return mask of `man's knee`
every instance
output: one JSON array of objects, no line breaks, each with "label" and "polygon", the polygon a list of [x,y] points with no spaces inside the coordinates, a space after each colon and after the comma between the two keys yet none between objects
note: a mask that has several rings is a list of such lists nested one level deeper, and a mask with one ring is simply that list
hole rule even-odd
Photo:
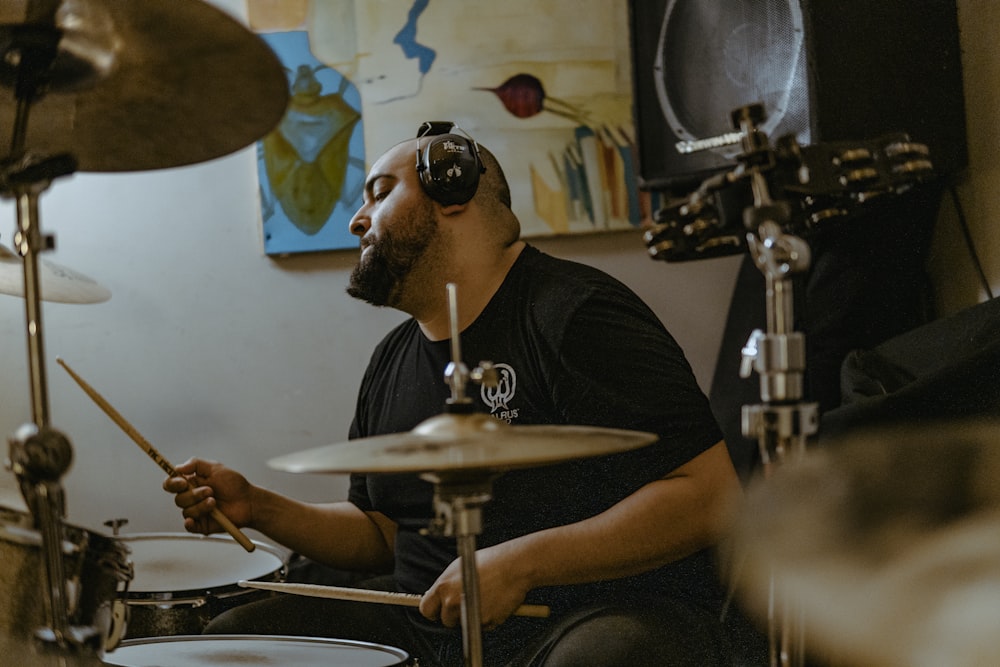
[{"label": "man's knee", "polygon": [[543,663],[546,667],[566,667],[584,665],[599,667],[686,667],[704,667],[730,665],[716,622],[707,614],[703,615],[685,610],[681,613],[659,610],[646,610],[614,609],[585,619],[564,633],[552,646]]}]

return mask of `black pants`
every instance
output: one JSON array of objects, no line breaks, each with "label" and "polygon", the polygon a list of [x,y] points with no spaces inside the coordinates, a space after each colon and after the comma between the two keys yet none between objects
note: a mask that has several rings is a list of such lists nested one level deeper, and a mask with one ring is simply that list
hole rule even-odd
[{"label": "black pants", "polygon": [[[637,608],[611,604],[597,605],[550,619],[511,618],[499,628],[483,633],[483,664],[492,667],[633,667],[654,666],[729,667],[738,663],[732,645],[715,616],[704,610],[678,601],[659,601]],[[413,608],[283,595],[239,606],[214,618],[205,633],[313,636],[368,642],[402,649],[418,660],[421,667],[449,667],[463,664],[461,633],[426,621]],[[362,583],[357,587],[386,588],[385,579]]]}]

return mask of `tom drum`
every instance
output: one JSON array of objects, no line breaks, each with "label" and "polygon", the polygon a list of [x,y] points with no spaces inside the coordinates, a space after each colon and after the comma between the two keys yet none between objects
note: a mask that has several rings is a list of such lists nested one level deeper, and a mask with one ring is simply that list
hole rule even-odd
[{"label": "tom drum", "polygon": [[[114,605],[132,577],[132,571],[127,548],[118,540],[63,523],[63,570],[68,623],[72,627],[83,629],[93,640],[96,649],[101,652],[117,634]],[[36,530],[33,517],[28,512],[0,507],[0,619],[0,643],[6,647],[31,644],[35,639],[35,631],[47,624],[45,610],[46,602],[44,557],[41,533]]]},{"label": "tom drum", "polygon": [[239,580],[276,582],[284,580],[287,572],[287,560],[280,551],[266,544],[254,541],[255,551],[247,552],[229,536],[204,536],[182,533],[151,533],[120,536],[121,541],[131,548],[135,572],[134,579],[125,596],[129,614],[125,638],[130,639],[176,635],[199,635],[211,619],[222,612],[250,601],[267,597],[268,592],[238,587]]}]

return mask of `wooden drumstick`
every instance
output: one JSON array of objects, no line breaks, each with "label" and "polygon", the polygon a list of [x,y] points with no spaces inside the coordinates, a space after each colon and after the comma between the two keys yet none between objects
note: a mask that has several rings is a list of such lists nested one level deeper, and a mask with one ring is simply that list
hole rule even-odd
[{"label": "wooden drumstick", "polygon": [[[57,357],[56,362],[60,364],[97,405],[142,449],[171,477],[180,476],[168,460],[150,443],[112,406],[95,390],[69,367],[62,359]],[[218,509],[214,507],[210,515],[248,552],[254,552],[255,544]],[[188,479],[188,486],[193,489],[195,485]]]},{"label": "wooden drumstick", "polygon": [[[414,607],[419,606],[421,595],[413,594],[310,584],[261,582],[241,580],[237,583],[241,587],[268,590],[306,596],[362,602],[380,603]],[[539,618],[547,618],[550,614],[550,609],[547,605],[523,604],[515,610],[514,615]]]}]

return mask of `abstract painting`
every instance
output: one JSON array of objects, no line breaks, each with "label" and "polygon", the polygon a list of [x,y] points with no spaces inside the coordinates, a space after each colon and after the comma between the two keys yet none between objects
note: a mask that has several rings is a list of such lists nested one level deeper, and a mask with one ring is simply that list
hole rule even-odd
[{"label": "abstract painting", "polygon": [[[414,135],[423,120],[450,120],[498,156],[508,178],[524,237],[636,228],[650,215],[648,196],[639,192],[636,180],[627,3],[600,0],[248,0],[251,27],[271,41],[288,68],[293,97],[289,125],[299,130],[318,121],[303,109],[316,109],[316,99],[328,99],[330,124],[304,142],[288,139],[296,130],[262,141],[261,159],[263,208],[295,230],[281,240],[265,226],[265,244],[275,253],[311,249],[306,241],[323,236],[322,244],[340,243],[325,231],[331,224],[346,233],[346,223],[337,221],[338,210],[357,208],[364,168],[356,162],[368,163],[396,142]],[[339,199],[326,223],[320,221],[339,186]],[[340,164],[336,179],[327,174],[333,162]],[[357,239],[349,238],[344,245],[327,246],[357,248]],[[310,237],[309,229],[318,224],[321,230]],[[302,95],[303,107],[296,107],[296,95]]]}]

